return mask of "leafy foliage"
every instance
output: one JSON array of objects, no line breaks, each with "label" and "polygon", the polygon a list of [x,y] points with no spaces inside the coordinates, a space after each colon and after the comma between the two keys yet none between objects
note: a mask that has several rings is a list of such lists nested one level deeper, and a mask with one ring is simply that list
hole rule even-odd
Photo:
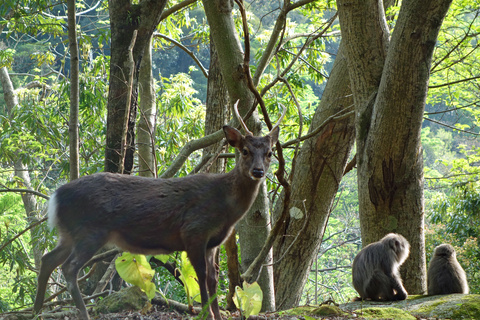
[{"label": "leafy foliage", "polygon": [[[425,160],[427,224],[427,255],[431,254],[435,245],[448,241],[455,245],[459,260],[467,272],[472,292],[480,292],[478,240],[479,236],[478,191],[480,152],[476,136],[479,132],[479,38],[479,1],[462,0],[454,2],[440,34],[432,66],[426,118],[422,134],[423,151]],[[29,168],[34,190],[47,194],[68,177],[69,60],[64,3],[48,1],[6,0],[0,6],[0,28],[4,28],[0,36],[0,67],[8,66],[19,100],[19,106],[8,115],[0,97],[0,181],[2,189],[19,187],[12,173],[13,161],[19,158]],[[280,103],[288,107],[287,117],[282,124],[282,142],[294,139],[306,133],[319,102],[338,47],[338,23],[328,30],[330,37],[320,37],[301,49],[335,12],[335,1],[313,1],[289,13],[282,38],[276,45],[277,49],[259,81],[258,90],[270,88],[262,93],[270,116],[277,114]],[[154,60],[157,84],[157,124],[155,134],[158,171],[163,172],[172,162],[184,144],[203,135],[206,79],[186,54],[161,37],[154,37]],[[81,62],[80,89],[80,154],[82,175],[102,171],[105,148],[106,116],[109,69],[109,27],[107,2],[103,2],[95,9],[79,16],[78,25]],[[333,298],[338,301],[348,301],[354,293],[351,287],[349,265],[359,248],[358,209],[355,179],[351,173],[344,178],[326,230],[315,268],[308,279],[302,300],[307,303]],[[31,255],[33,242],[49,249],[54,246],[54,235],[42,225],[33,236],[27,232],[0,250],[0,309],[4,311],[31,304],[35,289],[35,267]],[[199,0],[188,7],[162,21],[157,31],[181,43],[195,54],[205,66],[209,60],[209,28]],[[252,52],[251,71],[255,73],[260,58],[272,32],[279,10],[277,2],[253,1],[246,3]],[[4,244],[28,226],[19,194],[0,194],[0,245]],[[171,289],[171,296],[184,300],[185,294],[164,270],[154,276],[155,284]],[[182,269],[190,296],[196,296],[194,276],[190,274],[188,264],[179,258],[177,264]],[[187,175],[201,159],[201,152],[195,152],[176,175]],[[277,199],[278,187],[270,172],[267,182],[273,205]],[[221,289],[227,288],[225,260],[222,256],[220,267]],[[295,149],[285,149],[288,173],[295,156]],[[147,265],[139,256],[128,261],[139,270]],[[92,7],[92,1],[76,1],[81,10]],[[234,11],[240,31],[239,11]],[[169,8],[180,1],[168,1]],[[398,7],[389,12],[394,18]]]}]

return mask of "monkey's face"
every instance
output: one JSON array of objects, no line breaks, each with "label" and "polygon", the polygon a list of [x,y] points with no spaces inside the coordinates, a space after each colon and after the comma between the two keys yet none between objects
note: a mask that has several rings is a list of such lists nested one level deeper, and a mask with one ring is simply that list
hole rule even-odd
[{"label": "monkey's face", "polygon": [[402,235],[393,233],[390,233],[385,236],[381,241],[385,243],[387,243],[391,250],[395,253],[396,257],[396,261],[400,264],[402,264],[407,258],[409,254],[409,251],[410,247],[409,243]]}]

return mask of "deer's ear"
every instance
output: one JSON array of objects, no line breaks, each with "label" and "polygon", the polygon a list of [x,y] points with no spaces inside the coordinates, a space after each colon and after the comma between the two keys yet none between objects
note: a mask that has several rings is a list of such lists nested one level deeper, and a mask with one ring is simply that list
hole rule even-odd
[{"label": "deer's ear", "polygon": [[232,127],[228,126],[223,126],[224,133],[229,144],[234,147],[240,149],[243,147],[243,137],[241,133],[236,129]]},{"label": "deer's ear", "polygon": [[279,127],[277,126],[267,135],[270,136],[271,140],[271,144],[272,148],[277,142],[279,137]]}]

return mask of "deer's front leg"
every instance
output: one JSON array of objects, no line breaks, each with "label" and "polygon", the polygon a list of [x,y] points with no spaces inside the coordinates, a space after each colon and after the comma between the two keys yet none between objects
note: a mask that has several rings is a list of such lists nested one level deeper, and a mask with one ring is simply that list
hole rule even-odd
[{"label": "deer's front leg", "polygon": [[209,304],[209,296],[207,290],[207,266],[206,251],[205,247],[193,246],[188,248],[187,249],[187,254],[196,272],[200,289],[202,308],[208,312],[208,316],[207,319],[213,319],[213,314]]}]

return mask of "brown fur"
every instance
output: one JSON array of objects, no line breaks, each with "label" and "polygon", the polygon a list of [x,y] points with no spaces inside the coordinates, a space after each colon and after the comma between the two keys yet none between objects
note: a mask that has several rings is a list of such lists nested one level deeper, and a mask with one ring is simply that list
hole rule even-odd
[{"label": "brown fur", "polygon": [[[90,319],[77,284],[77,274],[84,264],[105,244],[112,243],[123,249],[133,253],[150,254],[169,253],[175,251],[186,251],[196,271],[200,286],[202,305],[206,306],[210,297],[216,293],[218,273],[213,262],[217,246],[221,244],[231,231],[234,225],[250,207],[258,192],[258,188],[270,165],[272,146],[277,142],[279,131],[277,125],[266,137],[242,136],[239,131],[226,125],[224,131],[228,142],[234,147],[240,150],[241,155],[233,170],[225,174],[199,174],[182,178],[156,179],[107,173],[100,173],[78,179],[59,188],[52,197],[49,204],[49,218],[51,223],[58,227],[60,238],[56,248],[43,257],[38,280],[37,294],[33,312],[38,313],[42,306],[48,279],[55,268],[63,263],[62,270],[67,282],[67,287],[83,319]],[[221,319],[217,300],[215,297],[208,308],[210,318],[214,315],[217,320]]]}]

